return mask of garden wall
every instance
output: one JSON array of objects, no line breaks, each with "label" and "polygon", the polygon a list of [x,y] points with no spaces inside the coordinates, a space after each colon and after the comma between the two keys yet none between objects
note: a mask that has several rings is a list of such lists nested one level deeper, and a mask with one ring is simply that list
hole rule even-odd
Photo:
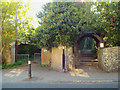
[{"label": "garden wall", "polygon": [[98,52],[98,62],[99,66],[102,70],[107,72],[118,71],[118,67],[120,60],[120,47],[108,47],[110,48],[99,49]]},{"label": "garden wall", "polygon": [[51,53],[48,49],[47,51],[47,47],[46,49],[45,47],[41,49],[41,53],[42,51],[41,56],[41,64],[46,65],[44,64],[49,64],[50,63]]},{"label": "garden wall", "polygon": [[61,46],[58,46],[58,48],[53,47],[52,49],[51,60],[51,68],[52,66],[55,70],[62,71],[62,58],[63,50],[63,46],[59,45]]},{"label": "garden wall", "polygon": [[66,50],[66,54],[65,52],[66,56],[65,58],[66,62],[66,71],[68,71],[73,70],[73,69],[75,66],[75,61],[74,63],[75,59],[74,61],[75,57],[74,59],[73,48],[71,47],[67,47]]},{"label": "garden wall", "polygon": [[[51,67],[52,67],[55,69],[53,70],[62,71],[62,67],[63,61],[62,62],[63,58],[63,47],[64,46],[60,45],[56,48],[57,47],[53,47],[51,52],[45,48],[45,47],[41,49],[41,53],[42,51],[41,56],[41,63],[44,64],[49,64],[51,60]],[[65,67],[66,71],[71,70],[73,65],[73,58],[72,47],[68,47],[67,49],[66,45],[64,51],[65,49],[64,53],[65,51]],[[46,52],[44,51],[47,50]]]}]

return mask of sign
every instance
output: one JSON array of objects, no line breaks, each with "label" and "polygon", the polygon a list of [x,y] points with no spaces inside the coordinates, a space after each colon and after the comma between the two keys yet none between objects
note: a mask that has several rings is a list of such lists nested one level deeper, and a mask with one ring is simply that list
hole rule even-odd
[{"label": "sign", "polygon": [[104,42],[100,42],[99,46],[100,48],[104,48],[105,46]]},{"label": "sign", "polygon": [[44,52],[47,52],[49,50],[44,50]]}]

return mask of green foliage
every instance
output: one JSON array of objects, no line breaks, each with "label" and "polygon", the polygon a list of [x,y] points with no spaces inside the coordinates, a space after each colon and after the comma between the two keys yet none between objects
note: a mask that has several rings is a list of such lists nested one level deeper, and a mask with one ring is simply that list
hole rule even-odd
[{"label": "green foliage", "polygon": [[7,56],[8,58],[9,56],[7,55],[11,55],[9,53],[11,50],[11,46],[14,45],[15,40],[16,40],[19,42],[17,43],[26,42],[24,43],[29,42],[27,34],[28,34],[28,31],[26,30],[31,30],[32,26],[27,22],[29,21],[30,23],[30,19],[27,17],[26,16],[26,12],[28,9],[28,5],[22,3],[24,2],[20,1],[22,2],[15,2],[11,0],[8,1],[10,2],[6,2],[0,1],[0,4],[2,12],[1,22],[2,24],[1,23],[2,29],[1,27],[2,31],[2,51],[0,52],[4,53],[2,55],[2,63],[5,64],[6,64],[6,60],[8,60]]},{"label": "green foliage", "polygon": [[[1,5],[2,9],[1,7],[2,11],[2,39],[3,47],[9,47],[12,43],[15,39],[16,41],[17,36],[16,38],[16,26],[15,25],[17,20],[15,20],[16,12],[16,11],[21,12],[19,11],[23,8],[22,3],[23,2],[1,2]],[[20,19],[20,13],[17,14]],[[19,28],[20,23],[16,24],[18,25]]]},{"label": "green foliage", "polygon": [[14,66],[14,64],[8,64],[10,65],[6,65],[5,68],[9,68]]},{"label": "green foliage", "polygon": [[98,14],[97,23],[97,28],[100,28],[95,30],[97,31],[95,32],[100,32],[101,34],[101,35],[106,43],[106,46],[120,46],[120,37],[119,33],[120,35],[119,22],[120,21],[119,18],[120,16],[118,8],[119,8],[120,4],[120,2],[110,2],[112,3],[108,2],[100,2],[95,4],[98,4],[96,5],[97,7],[97,12],[100,12],[96,14]]},{"label": "green foliage", "polygon": [[2,69],[2,65],[0,65],[0,69]]},{"label": "green foliage", "polygon": [[110,73],[110,71],[106,71],[106,73]]},{"label": "green foliage", "polygon": [[49,65],[47,64],[44,65],[40,63],[40,67],[49,67]]},{"label": "green foliage", "polygon": [[41,64],[40,62],[40,67],[45,67]]},{"label": "green foliage", "polygon": [[45,65],[44,66],[44,67],[48,67],[50,65],[47,64]]},{"label": "green foliage", "polygon": [[15,68],[18,66],[13,66]]},{"label": "green foliage", "polygon": [[2,69],[3,69],[7,66],[5,64],[2,64]]},{"label": "green foliage", "polygon": [[51,65],[51,57],[49,60],[49,65]]},{"label": "green foliage", "polygon": [[21,60],[18,61],[14,64],[19,65],[20,65],[25,62],[23,61],[19,61]]},{"label": "green foliage", "polygon": [[48,67],[50,68],[48,69],[53,71],[54,70],[52,66],[51,68],[50,65],[46,64],[44,65],[40,63],[40,67]]},{"label": "green foliage", "polygon": [[34,54],[35,53],[41,53],[41,50],[37,47],[33,45],[27,44],[21,44],[19,45],[18,46],[18,54],[29,54],[31,58],[33,56]]},{"label": "green foliage", "polygon": [[[64,44],[69,46],[74,45],[74,42],[75,44],[77,38],[75,38],[79,35],[78,24],[79,20],[77,16],[76,18],[77,12],[76,14],[77,9],[78,8],[74,7],[74,3],[68,2],[64,3],[52,2],[54,3],[49,3],[44,6],[44,10],[43,12],[39,12],[38,14],[38,18],[42,19],[41,20],[40,24],[42,25],[36,29],[36,33],[37,33],[35,37],[36,40],[35,40],[38,46],[41,47],[45,46],[50,47],[56,47],[60,44],[61,44],[65,43]],[[39,43],[38,41],[39,39]]]},{"label": "green foliage", "polygon": [[113,46],[120,45],[120,37],[119,33],[120,31],[118,27],[119,21],[119,12],[118,7],[120,3],[120,2],[110,2],[112,3],[106,2],[87,2],[81,3],[63,2],[52,2],[54,3],[49,3],[44,6],[43,11],[39,12],[37,16],[41,20],[39,21],[40,25],[36,30],[36,34],[34,40],[37,46],[41,48],[45,46],[48,47],[56,47],[60,44],[64,44],[63,43],[68,46],[72,46],[77,42],[78,38],[78,36],[82,34],[84,32],[92,32],[97,34],[102,38],[103,38],[106,44],[106,46]]},{"label": "green foliage", "polygon": [[91,51],[96,52],[96,47],[95,49],[96,45],[96,41],[92,38],[90,37],[86,37],[80,40],[82,41],[79,41],[79,48],[81,51],[88,50],[93,50]]},{"label": "green foliage", "polygon": [[33,61],[34,59],[34,57],[29,58],[30,61]]},{"label": "green foliage", "polygon": [[8,65],[2,64],[2,69],[6,68],[10,68],[17,65],[13,64],[10,64]]},{"label": "green foliage", "polygon": [[[22,59],[24,60],[20,60],[12,64],[7,65],[3,64],[2,65],[2,69],[7,68],[15,67],[13,68],[15,68],[20,65],[25,64],[28,60],[26,59]],[[35,59],[32,58],[28,59],[31,61]]]},{"label": "green foliage", "polygon": [[34,35],[35,31],[33,27],[34,26],[28,23],[29,22],[31,21],[27,21],[27,23],[24,21],[21,22],[21,28],[20,26],[21,31],[17,33],[19,34],[18,40],[18,44],[22,44],[20,43],[25,44],[33,45],[32,40],[32,39]]},{"label": "green foliage", "polygon": [[53,67],[49,67],[49,69],[53,71],[54,70]]}]

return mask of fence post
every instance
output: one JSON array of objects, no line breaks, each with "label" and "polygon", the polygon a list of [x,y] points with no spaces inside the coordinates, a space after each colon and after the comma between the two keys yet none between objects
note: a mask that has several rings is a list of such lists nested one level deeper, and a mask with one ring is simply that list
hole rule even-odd
[{"label": "fence post", "polygon": [[28,61],[29,59],[29,53],[28,55]]}]

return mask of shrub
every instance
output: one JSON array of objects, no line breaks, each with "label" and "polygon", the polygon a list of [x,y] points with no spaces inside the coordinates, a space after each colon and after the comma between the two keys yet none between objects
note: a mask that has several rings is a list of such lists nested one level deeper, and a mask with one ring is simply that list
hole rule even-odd
[{"label": "shrub", "polygon": [[2,64],[2,69],[6,68],[6,65],[4,64]]},{"label": "shrub", "polygon": [[49,67],[49,69],[53,71],[54,70],[53,67]]},{"label": "shrub", "polygon": [[47,64],[44,65],[40,63],[40,67],[49,67],[49,65]]},{"label": "shrub", "polygon": [[20,65],[24,63],[24,61],[18,61],[17,60],[16,65]]},{"label": "shrub", "polygon": [[48,64],[45,64],[44,67],[48,67]]},{"label": "shrub", "polygon": [[40,67],[44,67],[43,66],[40,62]]},{"label": "shrub", "polygon": [[2,65],[0,65],[0,69],[2,69]]},{"label": "shrub", "polygon": [[[3,64],[2,65],[2,69],[7,68],[15,67],[13,68],[15,68],[19,65],[21,65],[27,62],[29,60],[26,59],[22,59],[24,60],[20,60],[12,64],[7,65]],[[34,59],[32,58],[28,59],[32,61]]]}]

